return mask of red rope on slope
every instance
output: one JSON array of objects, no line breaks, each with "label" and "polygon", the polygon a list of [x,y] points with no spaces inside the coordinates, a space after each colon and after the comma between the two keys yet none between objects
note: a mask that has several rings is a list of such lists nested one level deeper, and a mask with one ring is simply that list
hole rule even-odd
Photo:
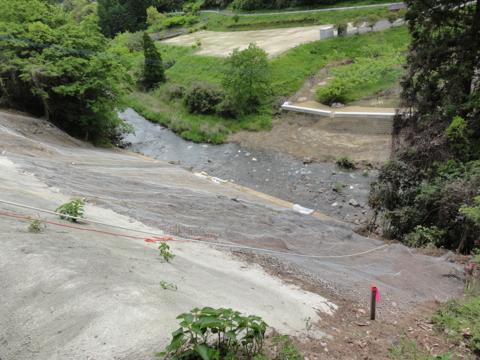
[{"label": "red rope on slope", "polygon": [[[156,236],[149,238],[123,234],[97,229],[88,228],[67,224],[60,223],[52,221],[41,219],[37,219],[41,222],[62,227],[70,228],[78,230],[87,231],[109,235],[113,236],[122,237],[133,239],[137,239],[143,240],[148,243],[153,243],[171,241],[180,241],[173,238],[175,237],[168,235],[158,237]],[[11,217],[23,221],[29,221],[34,220],[34,218],[18,214],[0,211],[0,216]]]}]

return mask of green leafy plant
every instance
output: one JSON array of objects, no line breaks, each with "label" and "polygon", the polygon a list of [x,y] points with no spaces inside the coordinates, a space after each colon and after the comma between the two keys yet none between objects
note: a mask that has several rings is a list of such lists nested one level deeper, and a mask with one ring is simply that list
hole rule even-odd
[{"label": "green leafy plant", "polygon": [[462,206],[459,211],[462,214],[470,220],[474,222],[475,224],[480,225],[480,196],[476,196],[474,200],[475,202],[474,206]]},{"label": "green leafy plant", "polygon": [[201,309],[195,308],[191,312],[182,314],[177,317],[180,321],[180,328],[172,334],[171,342],[162,353],[158,354],[166,359],[176,360],[185,359],[195,360],[222,359],[240,359],[244,358],[251,359],[262,352],[267,325],[259,316],[244,316],[236,310],[222,308],[218,309],[207,307]]},{"label": "green leafy plant", "polygon": [[81,199],[74,199],[62,205],[56,209],[56,212],[60,214],[60,218],[73,222],[78,222],[78,218],[83,218],[84,214],[84,208],[85,202]]},{"label": "green leafy plant", "polygon": [[163,242],[159,245],[159,254],[166,262],[170,262],[175,256],[171,251],[170,247],[167,243]]},{"label": "green leafy plant", "polygon": [[430,245],[438,246],[442,241],[443,236],[445,235],[445,231],[440,229],[435,226],[427,227],[419,225],[415,227],[414,231],[410,233],[405,236],[405,243],[410,246],[415,247],[422,247]]},{"label": "green leafy plant", "polygon": [[28,227],[28,231],[31,233],[40,233],[44,231],[46,227],[45,223],[43,222],[39,219],[32,219]]},{"label": "green leafy plant", "polygon": [[169,282],[165,281],[161,280],[163,281],[160,281],[160,286],[165,290],[169,290],[176,291],[178,288],[176,284]]},{"label": "green leafy plant", "polygon": [[459,116],[455,116],[450,124],[445,131],[450,144],[457,155],[464,158],[468,155],[470,147],[469,134],[467,126],[467,122],[463,118]]}]

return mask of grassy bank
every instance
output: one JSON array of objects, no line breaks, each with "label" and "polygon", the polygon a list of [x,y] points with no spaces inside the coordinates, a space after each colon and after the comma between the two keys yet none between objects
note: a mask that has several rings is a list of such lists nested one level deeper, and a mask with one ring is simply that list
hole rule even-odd
[{"label": "grassy bank", "polygon": [[[293,49],[272,61],[272,73],[275,96],[288,96],[298,91],[308,77],[313,75],[326,66],[342,60],[352,60],[353,64],[378,61],[379,58],[388,58],[392,56],[398,57],[407,48],[410,38],[407,30],[404,26],[384,31],[340,38],[335,38],[303,45]],[[356,76],[356,71],[361,69],[352,65],[353,71],[350,76]],[[395,66],[389,69],[395,73],[399,70]],[[345,71],[346,67],[338,67],[339,71]]]},{"label": "grassy bank", "polygon": [[211,13],[203,13],[200,17],[200,21],[207,30],[216,31],[234,31],[253,30],[277,28],[293,27],[314,25],[333,24],[348,22],[354,23],[359,22],[368,21],[372,19],[386,19],[390,16],[401,16],[401,13],[393,13],[386,7],[377,8],[357,9],[326,12],[287,14],[242,16],[234,17]]},{"label": "grassy bank", "polygon": [[[199,142],[222,143],[229,134],[242,130],[266,130],[270,128],[275,106],[282,98],[290,96],[300,89],[308,77],[318,72],[321,68],[349,58],[354,64],[375,63],[380,59],[398,56],[406,48],[409,38],[406,28],[395,28],[386,31],[342,38],[338,38],[302,45],[287,52],[271,61],[272,85],[273,93],[269,101],[258,113],[235,119],[226,119],[216,115],[203,115],[191,114],[187,112],[181,99],[172,99],[169,95],[172,87],[180,87],[187,89],[197,80],[220,86],[222,81],[225,60],[221,58],[194,55],[195,48],[182,47],[159,44],[164,61],[171,65],[166,71],[168,82],[149,94],[134,90],[128,97],[128,104],[148,119],[168,127],[186,139]],[[384,68],[383,86],[394,85],[399,70],[396,66]],[[139,73],[143,59],[131,51],[128,56],[135,59],[134,73]],[[378,88],[366,86],[361,92],[357,92],[356,96],[370,95]],[[349,72],[349,76],[355,77],[360,68],[352,66]]]}]

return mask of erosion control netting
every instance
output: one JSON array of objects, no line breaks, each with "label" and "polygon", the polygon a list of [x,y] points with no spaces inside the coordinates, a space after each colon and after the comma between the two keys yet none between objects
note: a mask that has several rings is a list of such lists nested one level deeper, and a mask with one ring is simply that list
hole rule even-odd
[{"label": "erosion control netting", "polygon": [[[456,267],[444,259],[419,255],[399,244],[392,245],[372,252],[366,251],[383,246],[383,242],[366,238],[354,233],[349,226],[335,222],[323,221],[308,215],[303,215],[272,204],[255,196],[221,184],[217,184],[198,178],[177,166],[156,162],[124,152],[74,146],[55,133],[56,140],[33,149],[31,141],[0,132],[0,144],[9,144],[7,156],[20,170],[34,175],[40,181],[68,196],[86,198],[89,203],[107,208],[169,234],[188,238],[198,236],[224,243],[304,255],[341,256],[359,253],[359,256],[324,258],[315,259],[291,255],[271,255],[287,267],[310,275],[317,283],[347,297],[353,297],[358,300],[367,302],[371,283],[375,282],[382,292],[384,305],[390,304],[393,308],[407,308],[412,304],[434,299],[443,300],[457,293],[463,285]],[[2,198],[9,201],[18,201],[15,191],[3,191]],[[29,125],[19,121],[10,127]],[[42,207],[37,198],[35,206]],[[24,155],[34,152],[36,157]]]}]

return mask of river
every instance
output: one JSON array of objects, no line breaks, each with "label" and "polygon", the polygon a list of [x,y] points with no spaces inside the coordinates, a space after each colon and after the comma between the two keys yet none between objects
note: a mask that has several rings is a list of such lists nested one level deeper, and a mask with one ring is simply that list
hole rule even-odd
[{"label": "river", "polygon": [[324,213],[342,220],[358,224],[364,222],[369,214],[367,203],[370,186],[378,174],[375,170],[366,172],[362,170],[346,171],[330,163],[306,163],[289,155],[272,151],[262,151],[246,148],[234,143],[228,143],[221,145],[199,144],[184,140],[165,127],[150,122],[130,108],[119,114],[121,118],[133,126],[136,133],[126,135],[124,139],[128,149],[156,159],[174,163],[195,172],[205,172],[212,176],[233,182]]}]

